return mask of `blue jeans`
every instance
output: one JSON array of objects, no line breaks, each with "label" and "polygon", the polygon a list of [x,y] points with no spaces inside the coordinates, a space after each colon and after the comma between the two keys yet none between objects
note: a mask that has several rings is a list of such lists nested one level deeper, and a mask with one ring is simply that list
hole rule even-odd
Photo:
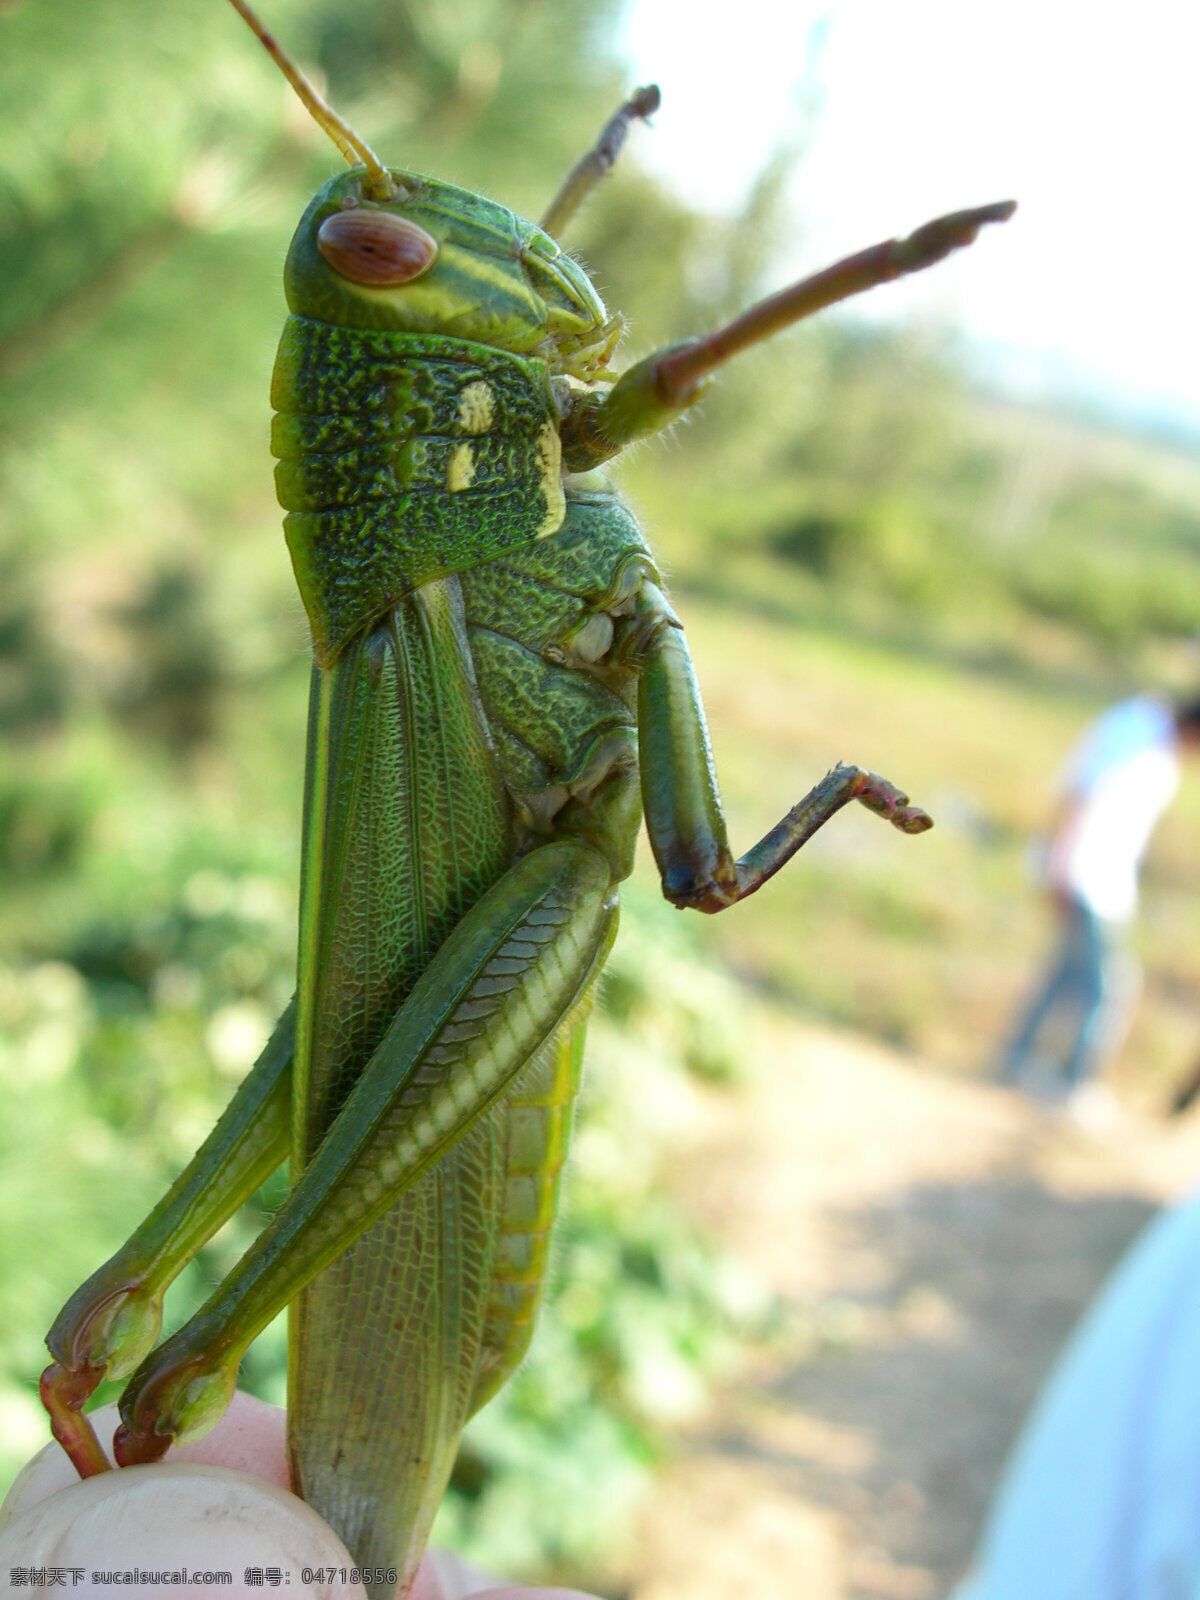
[{"label": "blue jeans", "polygon": [[1001,1074],[1003,1080],[1014,1084],[1025,1075],[1037,1039],[1048,1019],[1070,1007],[1079,1018],[1065,1056],[1059,1063],[1062,1080],[1073,1087],[1093,1076],[1107,1054],[1119,1043],[1131,1011],[1136,982],[1131,980],[1130,965],[1121,948],[1115,925],[1104,920],[1084,904],[1071,900],[1064,906],[1062,936],[1044,983],[1035,994],[1008,1049]]}]

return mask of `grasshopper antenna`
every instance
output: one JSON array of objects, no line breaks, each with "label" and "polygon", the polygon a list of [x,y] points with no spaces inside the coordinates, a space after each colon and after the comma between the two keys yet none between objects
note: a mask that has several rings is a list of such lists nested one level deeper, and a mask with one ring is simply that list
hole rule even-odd
[{"label": "grasshopper antenna", "polygon": [[350,166],[364,165],[368,178],[365,190],[369,197],[382,201],[393,199],[397,193],[397,185],[369,144],[343,119],[329,105],[261,21],[246,0],[230,0],[230,4],[241,16],[272,57],[312,117],[334,143]]},{"label": "grasshopper antenna", "polygon": [[572,168],[540,221],[543,230],[555,236],[572,217],[584,201],[612,169],[625,142],[630,125],[637,119],[646,120],[661,106],[661,95],[658,85],[651,84],[638,89],[619,109],[604,127],[594,145]]}]

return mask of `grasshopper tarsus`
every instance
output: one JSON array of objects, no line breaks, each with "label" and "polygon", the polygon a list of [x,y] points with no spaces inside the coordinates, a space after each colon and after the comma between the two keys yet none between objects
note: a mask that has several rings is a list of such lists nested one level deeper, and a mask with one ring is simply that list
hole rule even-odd
[{"label": "grasshopper tarsus", "polygon": [[82,1479],[110,1470],[112,1465],[107,1458],[93,1427],[82,1409],[101,1381],[103,1373],[88,1365],[71,1367],[55,1362],[45,1368],[39,1380],[39,1391],[42,1402],[49,1415],[53,1435],[66,1453]]},{"label": "grasshopper tarsus", "polygon": [[929,831],[934,825],[934,819],[920,807],[912,806],[905,806],[898,809],[890,819],[893,825],[906,834],[915,835]]},{"label": "grasshopper tarsus", "polygon": [[630,104],[633,108],[635,115],[643,119],[647,119],[660,109],[662,97],[660,87],[656,84],[649,84],[638,89],[631,98]]},{"label": "grasshopper tarsus", "polygon": [[893,242],[897,276],[925,269],[943,259],[954,251],[972,244],[984,225],[1007,222],[1017,210],[1017,201],[1008,200],[946,214],[925,224],[903,239]]},{"label": "grasshopper tarsus", "polygon": [[171,1440],[169,1436],[138,1433],[126,1423],[120,1423],[115,1431],[113,1441],[114,1456],[120,1468],[149,1464],[161,1460],[170,1448]]}]

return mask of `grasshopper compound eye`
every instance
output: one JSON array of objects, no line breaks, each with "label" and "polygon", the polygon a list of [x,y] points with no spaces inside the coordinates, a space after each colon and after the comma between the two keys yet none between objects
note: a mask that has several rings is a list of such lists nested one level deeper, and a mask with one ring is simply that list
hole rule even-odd
[{"label": "grasshopper compound eye", "polygon": [[417,224],[387,211],[355,208],[338,212],[326,218],[318,230],[317,245],[323,258],[344,278],[364,286],[384,288],[406,284],[420,277],[432,267],[438,255],[438,243]]}]

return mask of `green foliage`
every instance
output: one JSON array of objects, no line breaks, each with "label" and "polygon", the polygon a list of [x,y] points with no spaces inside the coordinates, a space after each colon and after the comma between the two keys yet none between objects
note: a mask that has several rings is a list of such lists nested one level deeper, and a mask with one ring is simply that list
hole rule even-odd
[{"label": "green foliage", "polygon": [[[1060,624],[1062,642],[1102,675],[1137,677],[1152,639],[1186,639],[1200,627],[1200,591],[1194,562],[1200,543],[1200,476],[1164,451],[1134,451],[1060,421],[1006,412],[974,399],[956,373],[953,352],[907,334],[813,330],[806,349],[779,350],[770,369],[770,392],[802,396],[798,409],[753,403],[753,373],[731,372],[725,390],[703,423],[705,448],[736,487],[748,465],[761,486],[752,496],[759,539],[773,555],[820,580],[819,608],[825,615],[855,622],[868,615],[901,636],[917,618],[923,635],[954,648],[967,618],[976,653],[1019,655],[1012,645],[1026,615]],[[747,500],[735,487],[702,518],[717,540],[746,544]],[[687,503],[687,486],[672,480],[669,492]]]}]

